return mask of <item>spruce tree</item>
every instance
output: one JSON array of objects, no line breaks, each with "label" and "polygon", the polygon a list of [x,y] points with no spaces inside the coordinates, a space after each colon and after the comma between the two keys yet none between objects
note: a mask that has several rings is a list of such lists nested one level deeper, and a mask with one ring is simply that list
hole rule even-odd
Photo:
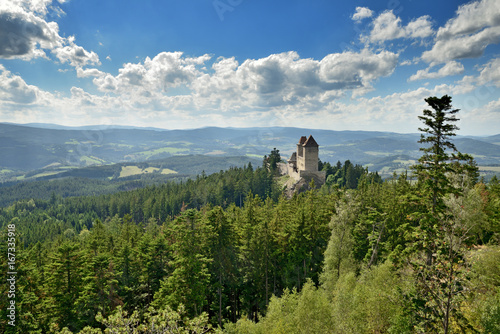
[{"label": "spruce tree", "polygon": [[[418,129],[423,132],[419,143],[430,145],[420,149],[424,152],[417,165],[413,167],[417,177],[420,191],[421,211],[409,217],[419,222],[412,235],[412,241],[409,250],[410,259],[415,275],[417,292],[413,299],[420,328],[423,332],[436,331],[440,327],[445,334],[450,332],[450,324],[452,316],[458,324],[462,318],[459,312],[458,297],[462,294],[467,278],[465,274],[465,253],[467,249],[468,229],[460,224],[447,207],[444,200],[448,196],[461,196],[462,190],[453,183],[454,175],[464,176],[474,174],[475,167],[471,156],[458,152],[450,138],[455,136],[458,109],[454,109],[451,104],[451,97],[446,95],[440,98],[430,97],[425,100],[433,110],[426,109],[419,118],[426,126]],[[469,164],[459,163],[466,160]]]}]

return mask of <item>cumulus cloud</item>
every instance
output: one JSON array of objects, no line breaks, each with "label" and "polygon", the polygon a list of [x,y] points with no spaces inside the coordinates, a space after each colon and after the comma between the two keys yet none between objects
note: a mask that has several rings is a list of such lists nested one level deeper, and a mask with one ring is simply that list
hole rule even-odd
[{"label": "cumulus cloud", "polygon": [[453,60],[468,58],[473,58],[481,56],[488,45],[500,42],[500,2],[496,0],[479,0],[459,7],[454,18],[450,19],[445,25],[439,29],[436,35],[435,42],[432,49],[423,53],[422,59],[432,64],[443,63]]},{"label": "cumulus cloud", "polygon": [[357,22],[359,22],[364,19],[367,18],[371,17],[373,15],[373,11],[366,7],[356,7],[356,12],[357,13],[353,14],[352,19]]},{"label": "cumulus cloud", "polygon": [[28,60],[39,57],[49,58],[45,51],[48,50],[52,52],[61,63],[68,63],[75,67],[81,67],[90,64],[99,64],[99,59],[96,53],[87,51],[82,47],[75,44],[74,37],[64,38],[59,35],[59,28],[56,22],[48,22],[45,17],[53,1],[49,0],[5,0],[0,3],[0,58],[19,58]]},{"label": "cumulus cloud", "polygon": [[410,39],[430,37],[433,33],[432,24],[429,16],[422,16],[412,21],[406,26],[402,26],[402,20],[394,14],[392,10],[384,12],[374,19],[373,23],[373,27],[370,33],[369,38],[371,42],[382,42],[402,38]]},{"label": "cumulus cloud", "polygon": [[212,61],[211,56],[189,57],[180,52],[163,52],[152,58],[147,58],[144,62],[124,64],[116,76],[96,69],[78,69],[77,73],[79,77],[94,77],[93,81],[98,90],[107,94],[99,99],[95,96],[86,95],[84,91],[76,88],[72,89],[72,103],[84,109],[99,108],[103,110],[129,110],[140,111],[141,115],[181,112],[182,115],[197,118],[206,113],[215,115],[231,111],[240,114],[261,111],[267,114],[278,109],[281,114],[297,110],[313,112],[319,111],[331,102],[351,92],[358,95],[371,89],[371,85],[381,77],[390,75],[398,64],[398,54],[386,51],[376,53],[368,49],[357,52],[346,52],[327,55],[322,59],[301,58],[296,52],[285,52],[258,59],[248,59],[240,63],[233,57],[229,58],[220,57]]},{"label": "cumulus cloud", "polygon": [[406,38],[425,38],[431,36],[434,32],[432,28],[431,18],[427,14],[414,20],[409,23],[405,28],[405,32]]},{"label": "cumulus cloud", "polygon": [[192,88],[197,96],[207,99],[215,103],[222,103],[228,110],[231,106],[228,101],[233,101],[232,105],[236,106],[240,104],[251,105],[258,107],[271,107],[302,104],[306,103],[311,106],[310,101],[313,100],[320,105],[329,100],[341,96],[346,90],[360,89],[369,87],[372,82],[380,77],[390,75],[393,71],[397,64],[398,55],[387,51],[376,54],[366,49],[358,53],[348,52],[327,55],[322,60],[303,59],[295,52],[290,52],[275,54],[259,59],[250,59],[240,64],[233,58],[225,59],[219,59],[213,66],[215,73],[211,75],[205,74],[192,83]]},{"label": "cumulus cloud", "polygon": [[408,81],[413,81],[427,79],[433,79],[440,78],[453,75],[462,74],[464,71],[464,67],[462,64],[455,61],[450,61],[442,67],[436,72],[430,72],[430,67],[426,69],[417,71],[417,73],[411,76]]},{"label": "cumulus cloud", "polygon": [[77,77],[81,78],[92,77],[97,77],[104,76],[105,74],[105,73],[99,70],[94,68],[88,69],[77,68]]},{"label": "cumulus cloud", "polygon": [[448,21],[445,26],[439,29],[437,35],[438,39],[451,37],[466,34],[472,34],[477,32],[488,26],[492,27],[500,25],[500,3],[496,0],[481,0],[460,6],[456,13],[456,17]]},{"label": "cumulus cloud", "polygon": [[479,77],[478,75],[477,82],[482,85],[492,84],[500,88],[500,58],[495,58],[490,61],[482,67],[481,66]]},{"label": "cumulus cloud", "polygon": [[9,0],[0,4],[0,57],[7,58],[19,57],[28,59],[45,56],[45,53],[40,49],[50,49],[61,44],[61,39],[58,34],[58,25],[52,22],[46,22],[44,19],[37,16],[32,12],[28,12],[21,6]]},{"label": "cumulus cloud", "polygon": [[436,64],[445,62],[467,58],[476,58],[482,55],[487,46],[491,44],[497,44],[500,40],[500,26],[496,27],[487,28],[477,33],[470,35],[465,35],[455,36],[451,38],[437,39],[432,49],[423,53],[422,58],[423,60],[432,64]]},{"label": "cumulus cloud", "polygon": [[365,48],[361,53],[350,52],[346,52],[338,54],[332,54],[328,55],[321,61],[320,68],[320,76],[327,82],[342,82],[348,84],[359,82],[364,85],[368,85],[372,81],[380,77],[387,76],[392,73],[397,64],[398,58],[397,54],[387,51],[383,51],[377,54],[373,53]]},{"label": "cumulus cloud", "polygon": [[37,87],[29,85],[20,77],[16,75],[14,75],[9,71],[5,69],[1,64],[0,66],[0,101],[4,102],[24,104],[31,104],[37,101],[37,97],[40,90]]},{"label": "cumulus cloud", "polygon": [[140,63],[136,64],[130,63],[125,64],[119,71],[118,76],[113,76],[109,74],[94,79],[94,83],[100,91],[117,93],[132,89],[142,89],[150,91],[164,91],[171,88],[189,84],[195,78],[201,75],[199,67],[211,58],[208,54],[198,57],[184,57],[182,52],[162,52],[152,59],[147,57],[144,63]]},{"label": "cumulus cloud", "polygon": [[98,77],[93,80],[94,85],[96,85],[99,90],[103,92],[113,92],[118,90],[118,82],[116,78],[110,74],[106,74],[105,76]]},{"label": "cumulus cloud", "polygon": [[58,47],[52,50],[52,53],[54,53],[61,63],[68,63],[72,66],[76,68],[80,68],[90,64],[100,65],[99,56],[93,51],[89,52],[82,47],[75,44],[73,36],[67,40],[67,45]]}]

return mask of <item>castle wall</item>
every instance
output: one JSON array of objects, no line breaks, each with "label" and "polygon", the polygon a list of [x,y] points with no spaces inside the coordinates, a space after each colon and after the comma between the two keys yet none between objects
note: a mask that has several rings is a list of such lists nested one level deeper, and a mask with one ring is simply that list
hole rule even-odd
[{"label": "castle wall", "polygon": [[315,184],[318,185],[324,184],[326,180],[326,172],[322,171],[318,171],[318,166],[319,148],[313,137],[310,136],[311,143],[303,135],[297,145],[297,151],[291,157],[287,166],[287,174],[296,181],[302,180],[308,183],[314,179]]},{"label": "castle wall", "polygon": [[298,144],[297,147],[297,169],[300,170],[304,170],[305,168],[305,162],[304,157],[305,153],[305,149],[302,145]]},{"label": "castle wall", "polygon": [[313,172],[318,171],[318,164],[319,148],[317,147],[304,147],[304,158],[303,160],[304,168],[299,168],[299,170],[309,171]]},{"label": "castle wall", "polygon": [[289,164],[288,165],[288,172],[287,174],[291,177],[295,179],[296,181],[300,180],[300,176],[299,172],[295,169],[293,165]]}]

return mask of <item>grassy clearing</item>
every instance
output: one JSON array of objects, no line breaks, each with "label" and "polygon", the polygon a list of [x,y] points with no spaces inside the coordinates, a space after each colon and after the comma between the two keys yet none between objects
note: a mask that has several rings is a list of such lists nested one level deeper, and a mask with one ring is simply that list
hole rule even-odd
[{"label": "grassy clearing", "polygon": [[249,153],[245,154],[246,156],[251,157],[259,158],[263,158],[263,157],[262,155],[254,154],[247,154]]},{"label": "grassy clearing", "polygon": [[482,171],[487,171],[496,172],[500,173],[500,166],[478,166],[479,170]]},{"label": "grassy clearing", "polygon": [[146,174],[150,174],[155,172],[159,172],[164,175],[177,173],[176,171],[166,168],[162,169],[155,167],[150,167],[143,169],[140,168],[136,166],[122,166],[122,168],[119,177],[121,178],[135,175]]},{"label": "grassy clearing", "polygon": [[152,173],[156,171],[159,171],[160,169],[156,167],[149,167],[145,169],[143,169],[144,174],[145,173]]},{"label": "grassy clearing", "polygon": [[122,166],[122,169],[119,177],[126,177],[139,174],[142,174],[142,169],[136,166]]},{"label": "grassy clearing", "polygon": [[222,155],[226,153],[226,152],[219,150],[215,150],[217,151],[214,151],[206,153],[206,155]]}]

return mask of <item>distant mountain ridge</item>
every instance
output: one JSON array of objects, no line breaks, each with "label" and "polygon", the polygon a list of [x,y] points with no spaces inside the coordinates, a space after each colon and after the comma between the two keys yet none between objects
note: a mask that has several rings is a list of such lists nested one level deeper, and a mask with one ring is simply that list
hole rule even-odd
[{"label": "distant mountain ridge", "polygon": [[[183,130],[173,130],[116,126],[86,126],[74,128],[48,124],[16,124],[0,123],[0,180],[8,180],[14,176],[18,177],[30,171],[43,169],[48,171],[54,168],[71,168],[129,162],[151,161],[181,155],[242,156],[261,158],[275,148],[279,149],[285,160],[291,155],[299,138],[305,135],[313,135],[320,146],[320,160],[334,162],[347,160],[367,166],[371,170],[386,173],[405,169],[421,155],[418,133],[406,134],[388,132],[319,130],[288,127],[250,128],[225,128],[211,127]],[[460,152],[472,154],[480,165],[500,165],[500,134],[486,137],[457,136],[453,139]]]},{"label": "distant mountain ridge", "polygon": [[6,124],[10,125],[23,126],[27,127],[44,129],[59,130],[96,130],[119,129],[140,129],[144,130],[165,131],[169,131],[161,128],[151,127],[139,127],[135,126],[113,125],[97,125],[75,126],[68,126],[49,123],[27,123],[19,124],[21,123],[0,122],[0,124]]}]

